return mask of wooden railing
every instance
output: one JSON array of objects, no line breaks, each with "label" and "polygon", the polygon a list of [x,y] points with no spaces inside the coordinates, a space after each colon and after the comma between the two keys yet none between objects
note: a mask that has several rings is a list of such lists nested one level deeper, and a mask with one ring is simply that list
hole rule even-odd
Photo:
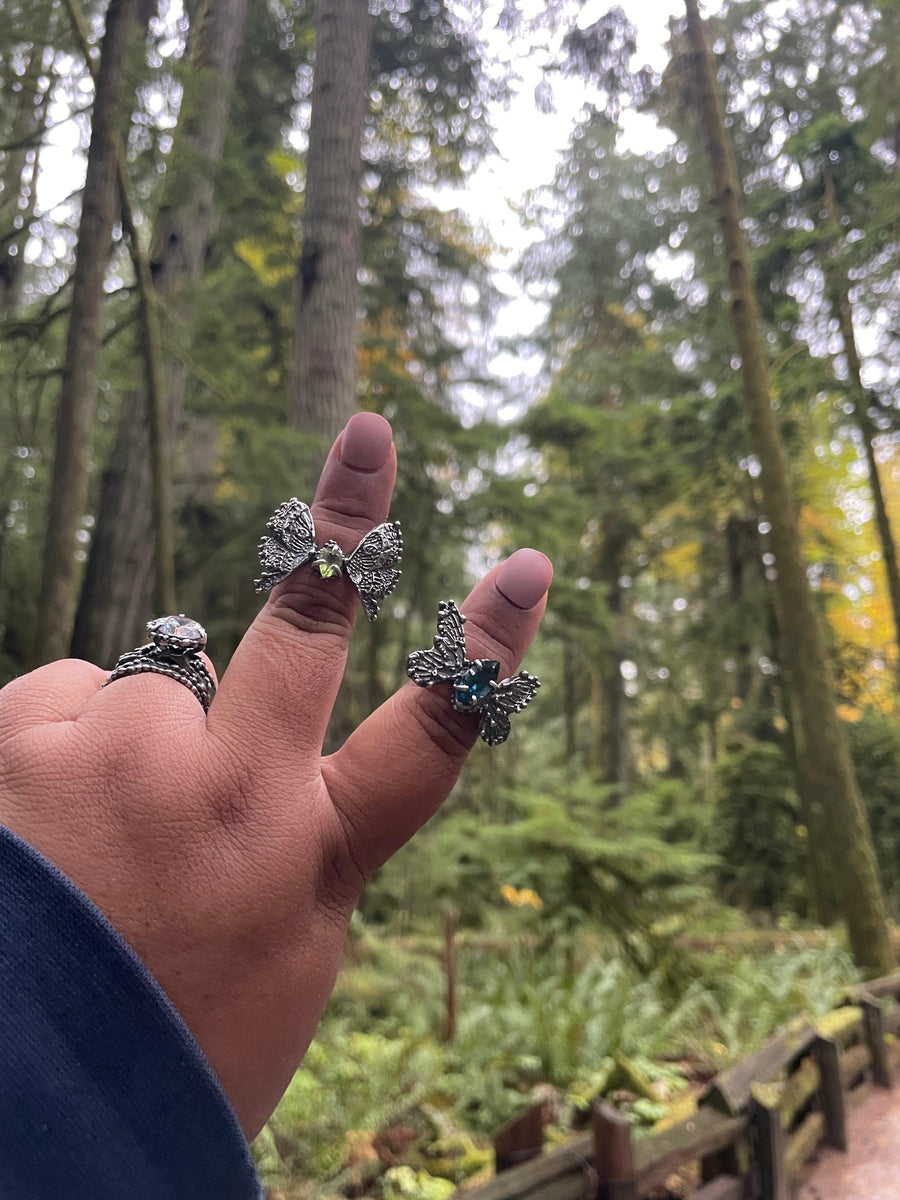
[{"label": "wooden railing", "polygon": [[900,1041],[893,1041],[900,1028],[900,972],[853,989],[840,1007],[815,1024],[799,1020],[771,1039],[762,1050],[716,1076],[698,1099],[696,1112],[682,1122],[633,1141],[631,1123],[612,1106],[602,1101],[592,1104],[590,1133],[543,1154],[543,1107],[535,1106],[501,1132],[494,1141],[498,1175],[488,1183],[465,1192],[465,1200],[641,1200],[673,1174],[695,1164],[699,1180],[690,1200],[787,1200],[797,1175],[822,1143],[846,1151],[846,1106],[860,1102],[871,1086],[887,1088],[900,1061]]}]

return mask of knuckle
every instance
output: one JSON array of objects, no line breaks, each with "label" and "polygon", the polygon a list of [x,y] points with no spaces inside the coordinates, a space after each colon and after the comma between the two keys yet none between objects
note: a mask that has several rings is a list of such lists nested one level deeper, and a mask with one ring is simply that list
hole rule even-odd
[{"label": "knuckle", "polygon": [[511,670],[520,662],[522,655],[521,649],[513,645],[504,628],[497,623],[486,622],[477,615],[468,617],[466,626],[467,640],[477,654],[473,653],[473,657],[485,657],[489,655],[501,661],[501,675],[506,670]]},{"label": "knuckle", "polygon": [[344,540],[353,541],[353,545],[341,545],[345,551],[353,549],[357,540],[378,522],[371,514],[371,504],[362,498],[345,497],[335,498],[313,505],[313,512],[317,533],[317,540],[333,538],[341,544]]},{"label": "knuckle", "polygon": [[319,637],[330,636],[342,642],[346,642],[353,625],[353,597],[348,592],[347,580],[338,580],[330,585],[301,578],[290,577],[273,594],[267,607],[268,615],[302,633],[314,633]]}]

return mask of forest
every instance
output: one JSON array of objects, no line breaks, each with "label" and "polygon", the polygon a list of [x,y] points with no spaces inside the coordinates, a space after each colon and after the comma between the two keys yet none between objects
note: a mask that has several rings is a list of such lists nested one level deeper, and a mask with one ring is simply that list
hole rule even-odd
[{"label": "forest", "polygon": [[[220,673],[256,611],[256,541],[273,507],[289,495],[309,496],[328,445],[355,410],[377,410],[392,422],[401,467],[391,515],[404,527],[404,575],[377,623],[359,622],[327,744],[334,748],[404,680],[407,653],[430,643],[439,599],[462,600],[473,581],[519,545],[544,549],[556,568],[546,617],[525,664],[544,684],[503,748],[478,745],[446,807],[370,881],[353,918],[340,977],[317,1038],[253,1151],[272,1200],[319,1196],[441,1200],[491,1174],[491,1135],[538,1099],[553,1113],[547,1136],[561,1141],[594,1096],[610,1097],[640,1128],[650,1127],[793,1016],[826,1012],[849,984],[897,965],[900,885],[900,17],[898,0],[750,0],[646,6],[652,14],[558,0],[2,0],[0,21],[0,684],[69,654],[110,668],[155,614],[185,612],[202,619]],[[466,203],[509,142],[509,114],[533,93],[533,121],[557,120],[560,150],[546,177],[495,201],[505,225]]]}]

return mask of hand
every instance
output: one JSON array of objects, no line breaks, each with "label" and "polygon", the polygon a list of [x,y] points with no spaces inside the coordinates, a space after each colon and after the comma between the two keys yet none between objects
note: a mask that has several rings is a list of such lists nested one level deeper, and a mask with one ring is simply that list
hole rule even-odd
[{"label": "hand", "polygon": [[[165,676],[146,674],[118,680],[101,690],[107,672],[80,660],[61,660],[19,678],[0,692],[0,820],[54,862],[98,905],[152,971],[195,1036],[226,1089],[247,1137],[253,1137],[274,1109],[311,1039],[333,985],[351,912],[364,881],[430,817],[447,796],[477,735],[477,719],[452,711],[446,688],[427,690],[408,683],[366,720],[334,755],[321,757],[323,737],[342,676],[357,600],[348,579],[324,581],[301,568],[274,590],[234,654],[207,717],[191,691]],[[387,516],[397,468],[390,425],[375,414],[357,414],[337,439],[322,474],[312,510],[320,543],[334,537],[346,552]],[[499,658],[503,675],[515,671],[541,619],[553,568],[537,551],[521,550],[480,581],[465,603],[468,656]]]}]

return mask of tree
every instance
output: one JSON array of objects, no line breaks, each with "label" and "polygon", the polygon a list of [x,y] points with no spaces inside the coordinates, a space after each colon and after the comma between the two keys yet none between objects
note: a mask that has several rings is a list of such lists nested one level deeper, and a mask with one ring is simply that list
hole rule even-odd
[{"label": "tree", "polygon": [[299,429],[326,437],[335,435],[356,408],[356,347],[359,291],[360,181],[362,172],[361,141],[368,90],[368,70],[372,21],[367,0],[317,0],[315,10],[316,52],[305,182],[301,248],[297,277],[297,300],[290,410],[291,420]]},{"label": "tree", "polygon": [[[841,4],[811,4],[795,0],[788,25],[764,3],[748,13],[738,6],[729,16],[729,33],[737,53],[729,56],[729,87],[756,111],[740,131],[739,148],[749,187],[748,210],[763,306],[786,322],[791,310],[784,293],[807,296],[793,307],[792,333],[798,343],[809,340],[820,355],[826,347],[834,364],[839,400],[857,431],[867,466],[875,519],[893,617],[900,672],[900,574],[875,443],[892,425],[883,399],[865,387],[855,326],[893,323],[885,306],[898,256],[895,235],[896,187],[883,155],[873,152],[884,131],[857,105],[858,80],[876,57],[872,29],[878,10],[849,12]],[[878,337],[874,354],[882,360],[897,355],[890,334]],[[839,344],[825,327],[830,317],[840,336]],[[882,92],[889,97],[892,83],[883,71]]]},{"label": "tree", "polygon": [[150,18],[146,0],[110,0],[96,81],[90,143],[72,291],[72,307],[57,420],[57,430],[33,660],[37,665],[68,654],[78,595],[76,534],[87,505],[92,426],[95,408],[103,290],[117,201],[117,165],[124,86],[124,70],[130,32],[141,20]]},{"label": "tree", "polygon": [[894,963],[886,925],[886,911],[866,814],[857,786],[845,733],[836,716],[822,628],[811,594],[800,548],[796,510],[783,444],[771,402],[767,363],[749,253],[742,225],[741,186],[725,126],[714,70],[696,0],[686,0],[688,42],[696,88],[696,97],[708,155],[715,204],[727,263],[731,314],[740,355],[740,367],[754,448],[761,464],[761,483],[775,556],[777,606],[783,653],[798,711],[798,760],[807,779],[815,781],[816,822],[810,836],[827,836],[840,877],[841,906],[854,954],[860,965],[878,972],[889,970]]},{"label": "tree", "polygon": [[[216,215],[214,191],[228,125],[232,92],[239,62],[248,0],[227,0],[203,4],[192,29],[190,60],[177,132],[150,254],[151,285],[165,323],[166,343],[170,350],[161,367],[165,441],[173,445],[182,418],[187,382],[184,354],[172,355],[173,344],[186,350],[194,318],[197,292]],[[96,527],[74,627],[72,652],[93,661],[112,662],[119,646],[138,640],[151,609],[154,575],[152,550],[154,538],[148,396],[146,387],[130,392],[122,403],[115,445],[103,475]]]},{"label": "tree", "polygon": [[30,224],[35,212],[41,147],[48,118],[53,83],[52,70],[53,48],[47,44],[52,36],[53,10],[49,9],[36,15],[41,35],[27,48],[23,75],[4,78],[2,91],[4,108],[12,114],[12,119],[3,126],[8,145],[3,157],[0,196],[0,319],[18,310],[21,299],[24,270],[24,252]]}]

